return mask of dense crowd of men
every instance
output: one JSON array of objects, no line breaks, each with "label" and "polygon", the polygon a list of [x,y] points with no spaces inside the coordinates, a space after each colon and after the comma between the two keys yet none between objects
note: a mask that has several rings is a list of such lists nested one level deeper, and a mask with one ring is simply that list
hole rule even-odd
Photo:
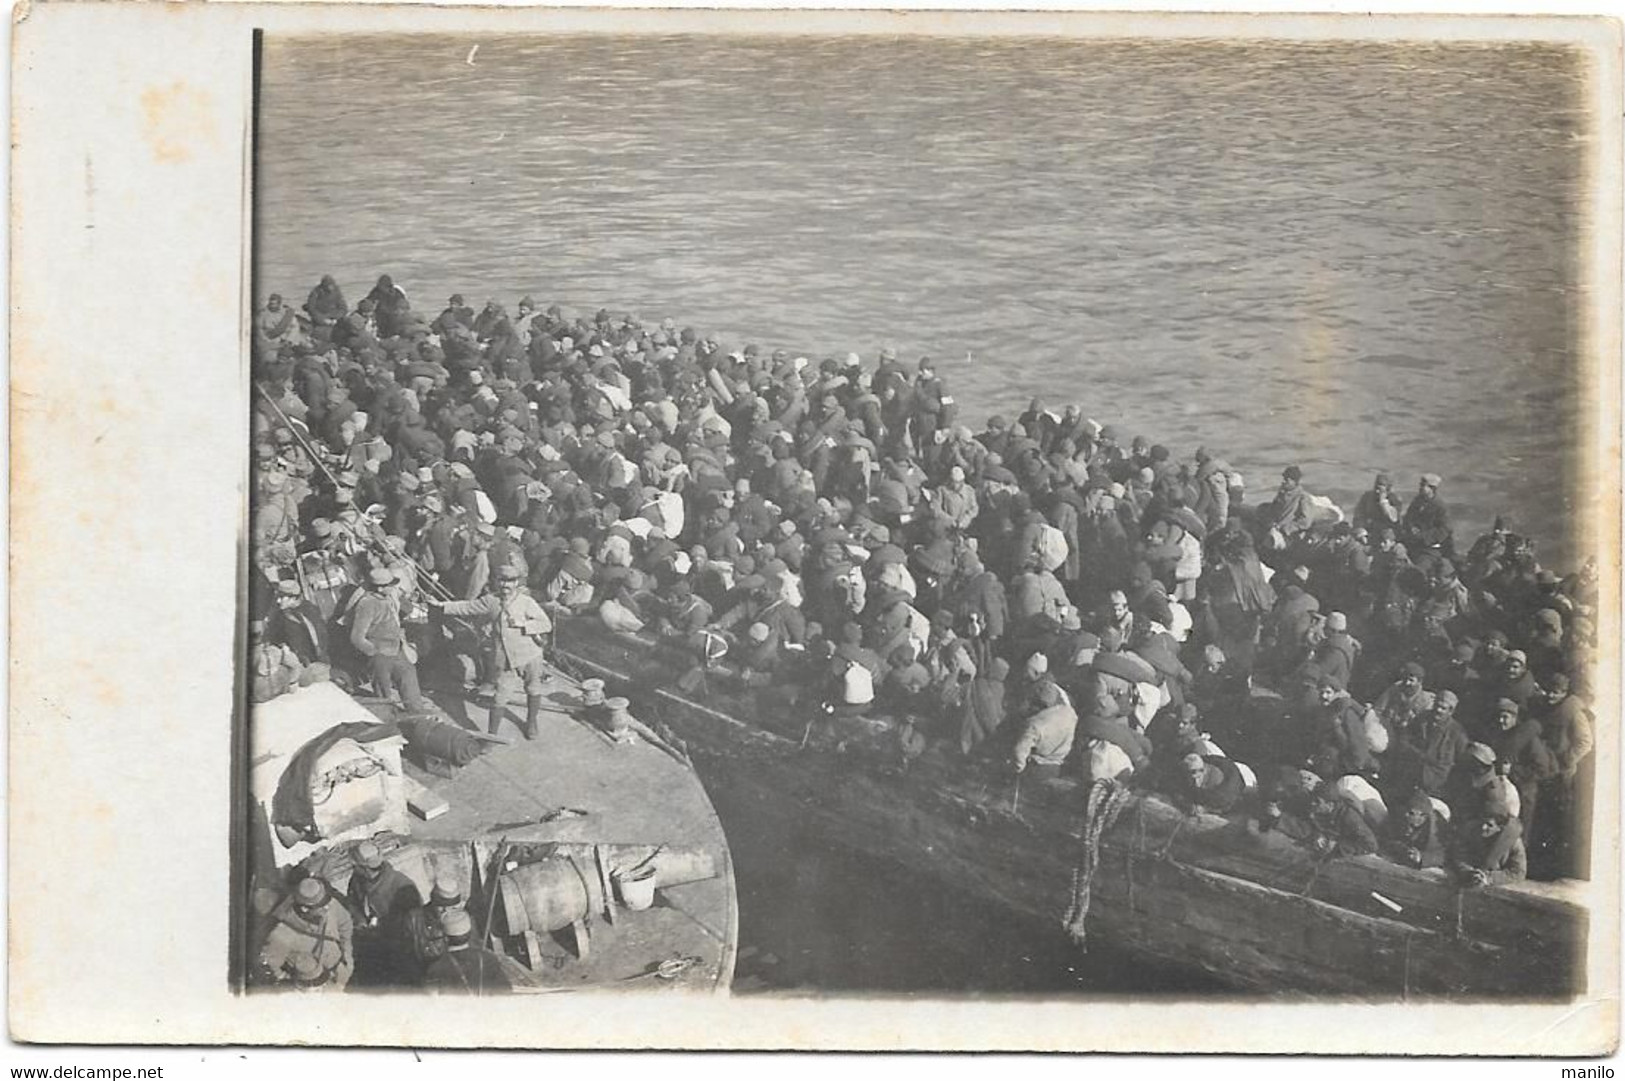
[{"label": "dense crowd of men", "polygon": [[255,317],[253,684],[260,700],[327,673],[419,712],[430,708],[420,683],[494,695],[493,731],[521,693],[529,703],[521,733],[532,734],[543,652],[553,617],[582,614],[677,645],[750,686],[799,686],[831,710],[877,711],[908,719],[913,748],[1061,784],[1080,776],[1148,785],[1194,810],[1242,811],[1325,854],[1379,854],[1476,884],[1575,874],[1584,862],[1583,805],[1590,762],[1598,579],[1594,562],[1563,578],[1538,565],[1532,541],[1503,523],[1459,548],[1438,475],[1424,473],[1408,498],[1382,473],[1347,516],[1288,466],[1270,499],[1252,504],[1239,474],[1209,447],[1186,458],[1043,400],[973,432],[932,360],[848,354],[814,360],[603,311],[577,319],[531,301],[420,312],[386,276],[353,308],[328,276],[297,313],[275,295]]}]

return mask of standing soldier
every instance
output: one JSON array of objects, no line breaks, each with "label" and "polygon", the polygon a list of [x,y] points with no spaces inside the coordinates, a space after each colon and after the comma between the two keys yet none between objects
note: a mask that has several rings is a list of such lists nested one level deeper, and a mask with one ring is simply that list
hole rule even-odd
[{"label": "standing soldier", "polygon": [[1518,702],[1503,696],[1497,703],[1484,741],[1496,752],[1498,766],[1516,788],[1520,804],[1514,813],[1521,823],[1523,838],[1531,837],[1541,785],[1558,773],[1558,763],[1544,739],[1540,722],[1524,714]]},{"label": "standing soldier", "polygon": [[370,984],[404,984],[417,978],[416,964],[406,932],[408,913],[423,907],[422,895],[413,881],[389,863],[377,845],[370,841],[362,841],[352,852],[354,868],[349,881],[345,902],[351,913],[363,982]]},{"label": "standing soldier", "polygon": [[375,693],[381,698],[392,698],[398,686],[401,703],[407,711],[418,712],[425,710],[410,644],[406,641],[401,623],[399,601],[391,587],[396,583],[396,575],[386,568],[375,568],[369,572],[365,592],[358,598],[351,616],[350,642],[359,653],[369,659]]},{"label": "standing soldier", "polygon": [[1405,511],[1401,524],[1401,538],[1410,552],[1419,555],[1424,551],[1436,552],[1448,558],[1454,558],[1453,533],[1446,504],[1437,496],[1442,481],[1438,474],[1426,473],[1420,477],[1417,493]]},{"label": "standing soldier", "polygon": [[538,720],[547,678],[541,639],[553,629],[550,620],[539,604],[522,586],[523,575],[519,567],[511,563],[502,565],[497,572],[497,592],[474,600],[445,602],[431,597],[428,602],[450,616],[483,616],[491,621],[489,634],[490,668],[495,685],[489,720],[489,732],[494,735],[500,728],[509,697],[521,686],[526,698],[526,719],[523,731],[526,739],[536,739]]},{"label": "standing soldier", "polygon": [[373,841],[362,841],[353,851],[354,870],[350,880],[346,898],[355,916],[370,928],[380,928],[403,916],[406,910],[423,905],[421,893],[411,879],[390,864]]},{"label": "standing soldier", "polygon": [[282,900],[271,913],[271,926],[258,956],[262,971],[273,982],[298,981],[302,983],[317,982],[309,973],[311,966],[295,959],[309,956],[326,979],[342,991],[354,970],[352,946],[352,920],[342,904],[333,903],[327,884],[319,878],[311,877],[300,880],[291,895]]}]

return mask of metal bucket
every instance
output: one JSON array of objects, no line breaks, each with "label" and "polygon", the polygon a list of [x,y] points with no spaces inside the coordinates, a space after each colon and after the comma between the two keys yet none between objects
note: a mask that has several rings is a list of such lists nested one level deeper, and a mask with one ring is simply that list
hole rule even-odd
[{"label": "metal bucket", "polygon": [[613,882],[623,904],[632,911],[642,911],[652,907],[656,888],[656,869],[652,864],[642,868],[623,872],[617,871],[612,876]]}]

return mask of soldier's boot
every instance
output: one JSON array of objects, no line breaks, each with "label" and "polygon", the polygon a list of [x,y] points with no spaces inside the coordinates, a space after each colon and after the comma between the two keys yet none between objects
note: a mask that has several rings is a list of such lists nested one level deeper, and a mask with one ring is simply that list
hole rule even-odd
[{"label": "soldier's boot", "polygon": [[524,737],[528,740],[533,740],[537,738],[538,732],[539,718],[543,701],[540,695],[527,696],[526,722],[524,730]]}]

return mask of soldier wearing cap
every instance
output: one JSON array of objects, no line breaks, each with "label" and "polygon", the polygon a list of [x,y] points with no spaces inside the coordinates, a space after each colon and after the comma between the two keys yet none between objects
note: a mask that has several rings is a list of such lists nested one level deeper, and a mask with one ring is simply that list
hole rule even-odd
[{"label": "soldier wearing cap", "polygon": [[976,492],[966,482],[966,472],[960,465],[953,465],[950,469],[947,483],[933,489],[929,497],[930,507],[948,523],[951,528],[962,533],[968,530],[980,512]]},{"label": "soldier wearing cap", "polygon": [[1451,869],[1459,881],[1468,886],[1497,885],[1520,881],[1527,877],[1527,853],[1524,841],[1524,830],[1513,809],[1499,795],[1490,795],[1475,815],[1461,822],[1454,835],[1451,856]]},{"label": "soldier wearing cap", "polygon": [[801,644],[805,639],[805,618],[798,608],[786,601],[783,595],[783,578],[781,573],[768,574],[752,574],[741,580],[738,587],[739,602],[716,618],[713,625],[718,630],[727,631],[741,624],[747,627],[758,622],[768,627],[773,649],[792,643]]},{"label": "soldier wearing cap", "polygon": [[345,895],[345,906],[349,909],[355,930],[357,965],[364,983],[393,985],[415,981],[420,971],[411,939],[408,915],[423,908],[422,894],[412,880],[390,864],[374,841],[361,841],[351,852],[353,868]]},{"label": "soldier wearing cap", "polygon": [[1390,802],[1397,806],[1412,790],[1419,789],[1430,795],[1443,796],[1456,762],[1468,749],[1470,738],[1455,717],[1458,702],[1457,695],[1448,689],[1432,694],[1429,709],[1416,720],[1394,727],[1387,757],[1388,769],[1385,786]]},{"label": "soldier wearing cap", "polygon": [[288,975],[288,981],[297,991],[317,991],[326,987],[331,981],[331,974],[322,968],[321,964],[314,956],[304,953],[295,953],[284,967]]},{"label": "soldier wearing cap", "polygon": [[311,982],[311,966],[293,959],[302,955],[313,960],[324,981],[341,990],[348,983],[354,969],[352,920],[343,905],[334,903],[326,883],[318,877],[301,879],[290,895],[277,904],[270,914],[270,926],[258,955],[261,977],[279,983],[296,980],[298,971],[305,971],[304,982]]},{"label": "soldier wearing cap", "polygon": [[775,638],[771,629],[767,623],[758,621],[748,625],[745,636],[734,644],[730,655],[740,666],[742,680],[749,685],[764,686],[771,683],[774,670],[779,666],[781,642]]},{"label": "soldier wearing cap", "polygon": [[1523,650],[1514,649],[1506,653],[1498,678],[1490,685],[1490,693],[1497,697],[1511,699],[1523,711],[1537,695],[1537,684],[1529,670],[1527,655]]},{"label": "soldier wearing cap", "polygon": [[1403,517],[1399,536],[1409,551],[1418,555],[1424,551],[1432,551],[1453,559],[1455,555],[1453,545],[1453,532],[1447,507],[1437,494],[1442,481],[1439,475],[1427,472],[1420,477],[1417,494],[1407,508]]},{"label": "soldier wearing cap", "polygon": [[310,494],[308,479],[314,474],[316,466],[304,448],[297,440],[293,431],[285,427],[278,427],[273,433],[276,456],[282,467],[290,476],[292,490],[299,500]]},{"label": "soldier wearing cap", "polygon": [[296,555],[299,538],[299,506],[289,489],[289,475],[278,468],[260,474],[257,498],[258,502],[253,521],[252,543],[256,559],[272,578],[275,567],[292,563]]},{"label": "soldier wearing cap", "polygon": [[1376,474],[1372,489],[1363,494],[1357,504],[1352,520],[1355,527],[1367,529],[1370,534],[1374,535],[1384,528],[1397,528],[1402,518],[1403,507],[1400,498],[1394,493],[1392,480],[1387,472]]},{"label": "soldier wearing cap", "polygon": [[1311,767],[1323,776],[1332,778],[1359,773],[1369,779],[1379,776],[1382,756],[1391,740],[1391,734],[1372,710],[1349,696],[1341,680],[1334,675],[1322,674],[1315,685],[1319,707],[1308,723]]},{"label": "soldier wearing cap", "polygon": [[[697,650],[702,647],[702,632],[712,621],[714,614],[712,605],[694,593],[691,580],[687,576],[678,578],[668,587],[656,626],[657,632]],[[686,561],[686,554],[680,553]]]},{"label": "soldier wearing cap", "polygon": [[446,308],[439,314],[431,325],[431,330],[438,335],[447,336],[457,328],[471,328],[474,322],[475,312],[464,301],[462,294],[453,294],[448,300]]},{"label": "soldier wearing cap", "polygon": [[1465,821],[1479,812],[1489,794],[1495,793],[1511,802],[1516,810],[1517,793],[1511,783],[1497,771],[1495,751],[1486,744],[1475,741],[1469,744],[1463,753],[1458,756],[1454,767],[1446,783],[1443,797],[1452,811],[1454,821]]},{"label": "soldier wearing cap", "polygon": [[381,698],[393,698],[398,692],[401,703],[408,711],[419,712],[427,707],[420,690],[413,649],[406,640],[401,622],[399,599],[391,588],[397,583],[396,575],[385,567],[369,570],[364,592],[357,599],[351,613],[350,644],[369,661],[374,692]]},{"label": "soldier wearing cap", "polygon": [[285,306],[281,295],[274,293],[268,297],[266,307],[255,317],[255,332],[273,345],[279,342],[294,329],[294,314],[291,308]]},{"label": "soldier wearing cap", "polygon": [[249,650],[251,685],[251,700],[257,703],[267,701],[282,694],[292,691],[303,675],[303,667],[291,649],[266,639],[266,621],[254,618],[249,624]]},{"label": "soldier wearing cap", "polygon": [[297,581],[283,578],[278,584],[275,600],[277,609],[267,617],[266,640],[289,648],[304,666],[316,663],[331,664],[326,621],[316,605],[305,599]]},{"label": "soldier wearing cap", "polygon": [[1407,661],[1401,667],[1394,683],[1384,689],[1373,704],[1374,710],[1390,730],[1397,733],[1410,727],[1413,722],[1429,713],[1435,704],[1434,696],[1423,687],[1425,672],[1422,665],[1414,661]]},{"label": "soldier wearing cap", "polygon": [[434,994],[469,994],[478,995],[506,993],[512,990],[512,982],[504,970],[501,957],[473,943],[472,920],[466,911],[454,908],[445,914],[442,923],[446,938],[446,952],[430,965],[425,978],[425,986]]},{"label": "soldier wearing cap", "polygon": [[1515,813],[1523,823],[1525,836],[1531,835],[1541,784],[1558,774],[1558,763],[1544,739],[1540,722],[1524,715],[1518,702],[1504,696],[1496,702],[1492,723],[1483,740],[1495,751],[1498,767],[1517,789],[1519,807]]},{"label": "soldier wearing cap", "polygon": [[489,732],[494,735],[500,728],[509,698],[521,689],[526,698],[526,718],[523,730],[526,739],[534,739],[549,673],[544,662],[543,638],[553,629],[550,619],[531,594],[523,588],[523,572],[511,562],[498,568],[495,594],[488,594],[476,600],[445,602],[432,598],[428,602],[449,616],[476,617],[489,621],[488,644],[489,667],[495,686],[489,720]]},{"label": "soldier wearing cap", "polygon": [[347,902],[359,926],[376,929],[399,919],[409,909],[422,906],[423,900],[417,886],[404,874],[392,866],[373,841],[361,841],[352,852],[353,871],[346,894]]},{"label": "soldier wearing cap", "polygon": [[402,921],[404,937],[408,951],[416,964],[416,982],[421,983],[434,962],[445,955],[447,945],[444,922],[453,910],[462,910],[465,900],[462,888],[456,877],[445,869],[436,875],[427,904],[406,911]]},{"label": "soldier wearing cap", "polygon": [[1290,538],[1308,530],[1314,521],[1308,500],[1308,494],[1301,485],[1302,471],[1296,464],[1283,469],[1281,482],[1273,501],[1262,510],[1260,520],[1266,528],[1275,528],[1283,537]]},{"label": "soldier wearing cap", "polygon": [[466,900],[463,889],[457,878],[448,871],[442,870],[435,876],[428,907],[439,916],[443,916],[452,909],[462,907]]}]

